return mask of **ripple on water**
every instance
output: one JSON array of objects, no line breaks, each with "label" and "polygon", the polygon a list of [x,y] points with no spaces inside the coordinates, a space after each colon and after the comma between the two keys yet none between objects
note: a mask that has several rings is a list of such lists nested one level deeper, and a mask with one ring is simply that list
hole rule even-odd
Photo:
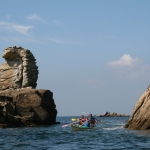
[{"label": "ripple on water", "polygon": [[[102,120],[103,118],[100,120],[104,121],[107,123],[105,124],[98,124],[98,129],[96,130],[82,132],[82,131],[77,132],[73,132],[70,127],[70,126],[63,128],[62,127],[63,123],[58,125],[52,126],[39,127],[27,128],[2,129],[0,129],[0,149],[10,150],[28,150],[26,149],[33,150],[69,150],[74,150],[85,149],[89,150],[93,149],[97,150],[102,149],[100,150],[116,149],[120,150],[125,149],[129,150],[130,149],[150,149],[150,131],[134,131],[128,130],[123,128],[125,119],[121,118],[114,118],[116,119],[110,118],[105,118]],[[61,117],[60,116],[59,121],[63,120],[65,123],[70,122],[71,118],[71,117]]]}]

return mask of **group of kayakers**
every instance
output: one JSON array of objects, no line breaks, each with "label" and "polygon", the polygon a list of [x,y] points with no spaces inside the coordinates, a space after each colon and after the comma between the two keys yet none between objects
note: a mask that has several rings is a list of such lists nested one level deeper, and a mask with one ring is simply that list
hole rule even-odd
[{"label": "group of kayakers", "polygon": [[95,118],[94,118],[92,114],[89,114],[87,118],[85,118],[83,114],[81,117],[82,118],[76,119],[78,120],[73,123],[75,124],[81,125],[87,127],[88,127],[96,125],[96,123],[99,121]]}]

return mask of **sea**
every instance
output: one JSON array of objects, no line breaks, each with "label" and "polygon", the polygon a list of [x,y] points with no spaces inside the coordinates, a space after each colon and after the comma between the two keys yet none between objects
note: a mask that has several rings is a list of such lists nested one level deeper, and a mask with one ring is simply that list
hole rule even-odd
[{"label": "sea", "polygon": [[[56,121],[61,123],[56,125],[37,127],[32,127],[10,128],[0,128],[0,150],[82,150],[80,149],[87,150],[130,150],[150,150],[150,130],[145,131],[131,130],[125,129],[124,126],[127,121],[130,117],[107,117],[97,118],[99,122],[96,130],[78,131],[72,131],[71,126],[71,118],[79,118],[79,116],[66,116],[64,117],[57,117]],[[61,127],[65,125],[65,127]]]}]

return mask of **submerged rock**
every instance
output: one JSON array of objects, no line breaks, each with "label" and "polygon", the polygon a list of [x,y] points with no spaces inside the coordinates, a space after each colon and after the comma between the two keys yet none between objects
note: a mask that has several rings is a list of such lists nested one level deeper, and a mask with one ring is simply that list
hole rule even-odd
[{"label": "submerged rock", "polygon": [[146,130],[150,129],[150,84],[147,89],[140,97],[133,109],[131,116],[127,122],[124,127],[129,129],[138,130]]}]

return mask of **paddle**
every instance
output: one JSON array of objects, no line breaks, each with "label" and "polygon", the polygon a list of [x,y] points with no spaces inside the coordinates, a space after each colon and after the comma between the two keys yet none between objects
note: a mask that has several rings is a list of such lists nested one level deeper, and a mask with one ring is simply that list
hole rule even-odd
[{"label": "paddle", "polygon": [[[83,112],[82,113],[88,116],[87,113]],[[96,114],[92,117],[96,117],[97,114]]]},{"label": "paddle", "polygon": [[73,118],[70,120],[75,121],[77,120],[77,118]]},{"label": "paddle", "polygon": [[102,121],[97,119],[100,123],[105,124],[106,124],[106,122],[102,122]]},{"label": "paddle", "polygon": [[[97,121],[103,124],[105,124],[107,123],[100,120],[96,119]],[[95,115],[95,117],[96,117],[96,116]]]},{"label": "paddle", "polygon": [[81,112],[85,115],[87,114],[85,112]]},{"label": "paddle", "polygon": [[68,123],[70,124],[66,124],[61,127],[63,128],[68,126],[73,123]]},{"label": "paddle", "polygon": [[[105,124],[107,123],[100,120],[96,119],[98,121],[103,124]],[[97,113],[96,115],[93,116],[96,117],[97,117]]]}]

